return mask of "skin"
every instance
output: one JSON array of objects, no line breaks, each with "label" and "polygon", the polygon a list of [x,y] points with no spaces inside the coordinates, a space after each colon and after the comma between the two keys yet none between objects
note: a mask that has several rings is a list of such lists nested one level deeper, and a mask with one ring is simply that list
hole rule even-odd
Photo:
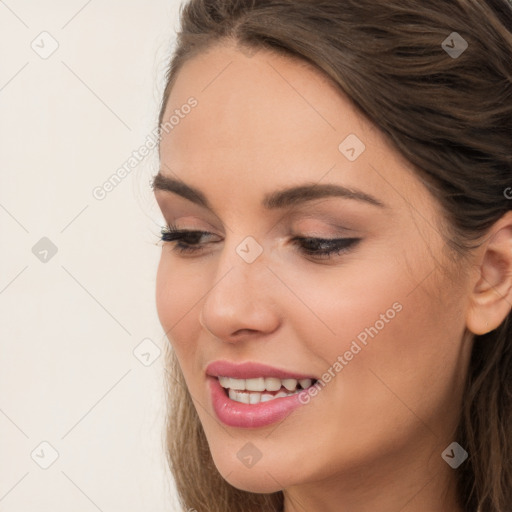
[{"label": "skin", "polygon": [[[163,244],[157,279],[156,301],[159,318],[175,350],[203,426],[216,467],[229,484],[259,494],[285,490],[285,511],[461,512],[455,497],[455,472],[440,456],[453,440],[474,333],[486,332],[498,325],[511,310],[512,228],[508,215],[464,265],[451,254],[441,233],[442,213],[437,202],[389,142],[322,74],[303,62],[263,51],[250,55],[229,45],[216,46],[188,61],[180,72],[167,105],[164,121],[193,95],[199,105],[160,141],[161,172],[202,190],[215,211],[210,211],[174,193],[155,189],[155,196],[166,223],[212,233],[197,255],[179,255],[172,242]],[[206,384],[205,367],[214,360],[255,361],[320,378],[365,328],[372,326],[396,302],[403,308],[308,404],[292,412],[283,422],[266,427],[243,429],[225,426],[216,418]],[[265,193],[304,183],[336,183],[374,195],[386,208],[347,198],[327,197],[282,210],[268,211],[260,204]],[[329,238],[358,237],[362,240],[343,254],[315,260],[290,241],[296,236]],[[349,134],[355,134],[367,147],[352,163],[337,148]],[[252,263],[245,262],[235,250],[247,236],[253,236],[264,252]],[[254,467],[246,468],[237,457],[238,451],[249,441],[263,454]]]}]

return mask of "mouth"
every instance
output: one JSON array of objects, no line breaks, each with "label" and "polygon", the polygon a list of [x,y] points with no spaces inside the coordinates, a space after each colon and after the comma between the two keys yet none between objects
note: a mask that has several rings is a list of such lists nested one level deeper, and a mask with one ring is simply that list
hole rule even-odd
[{"label": "mouth", "polygon": [[307,389],[315,384],[318,380],[309,378],[301,379],[287,378],[283,379],[275,377],[260,377],[245,379],[223,376],[218,376],[217,378],[226,395],[232,400],[240,403],[253,405],[295,395],[301,391]]},{"label": "mouth", "polygon": [[211,399],[212,407],[217,417],[226,425],[238,428],[249,428],[264,427],[282,420],[295,410],[309,402],[301,398],[306,391],[317,383],[317,379],[310,375],[301,374],[255,362],[236,363],[224,360],[219,360],[209,364],[206,369],[207,383]]}]

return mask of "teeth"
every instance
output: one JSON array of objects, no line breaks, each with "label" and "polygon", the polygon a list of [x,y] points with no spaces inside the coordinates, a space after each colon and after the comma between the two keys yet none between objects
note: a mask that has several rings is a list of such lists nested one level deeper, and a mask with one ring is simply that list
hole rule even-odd
[{"label": "teeth", "polygon": [[[263,378],[263,377],[247,379],[238,379],[222,376],[218,377],[221,386],[228,390],[228,395],[230,399],[241,403],[250,404],[256,404],[276,399],[290,396],[297,393],[302,389],[308,388],[313,384],[313,379],[281,379],[270,377]],[[263,391],[278,392],[273,394],[267,393]]]},{"label": "teeth", "polygon": [[258,392],[249,392],[229,389],[228,394],[231,400],[246,404],[257,404],[261,402],[265,402],[273,400],[278,398],[287,397],[298,393],[298,390],[294,392],[289,392],[281,391],[274,395]]},{"label": "teeth", "polygon": [[248,404],[250,399],[249,393],[240,392],[236,390],[230,389],[229,392],[229,398],[235,401],[243,403]]},{"label": "teeth", "polygon": [[231,379],[227,377],[219,376],[218,378],[221,386],[224,388],[230,388],[230,383]]},{"label": "teeth", "polygon": [[265,389],[268,391],[277,391],[281,388],[282,384],[280,379],[276,378],[270,378],[265,378]]},{"label": "teeth", "polygon": [[260,403],[261,399],[261,393],[257,392],[252,392],[254,393],[249,393],[249,403],[251,404],[255,404]]},{"label": "teeth", "polygon": [[245,379],[245,389],[251,391],[263,391],[266,389],[265,386],[265,380],[263,377],[259,378]]},{"label": "teeth", "polygon": [[292,391],[296,389],[298,380],[294,379],[286,379],[282,380],[283,385],[287,390]]},{"label": "teeth", "polygon": [[241,379],[229,378],[229,387],[230,389],[241,390],[245,390],[246,388],[246,381],[245,379]]},{"label": "teeth", "polygon": [[298,381],[303,389],[309,388],[312,384],[312,379],[302,379]]}]

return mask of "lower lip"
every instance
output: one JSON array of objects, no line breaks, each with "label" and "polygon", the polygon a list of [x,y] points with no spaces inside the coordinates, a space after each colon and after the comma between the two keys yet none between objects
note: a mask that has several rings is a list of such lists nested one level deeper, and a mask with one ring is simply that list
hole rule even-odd
[{"label": "lower lip", "polygon": [[286,417],[295,409],[304,404],[299,399],[299,393],[285,397],[278,398],[265,402],[251,405],[238,402],[230,399],[216,377],[208,377],[213,406],[215,412],[218,418],[225,424],[232,427],[243,428],[255,428],[270,425],[282,420]]}]

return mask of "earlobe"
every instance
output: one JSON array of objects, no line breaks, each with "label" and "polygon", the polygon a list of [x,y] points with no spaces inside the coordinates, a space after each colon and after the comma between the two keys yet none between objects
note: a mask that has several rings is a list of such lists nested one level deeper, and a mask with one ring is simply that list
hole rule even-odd
[{"label": "earlobe", "polygon": [[467,327],[474,334],[481,335],[496,329],[505,319],[512,309],[512,210],[498,220],[489,231],[489,235],[479,251],[479,262],[477,266],[476,278],[471,292],[466,321]]}]

